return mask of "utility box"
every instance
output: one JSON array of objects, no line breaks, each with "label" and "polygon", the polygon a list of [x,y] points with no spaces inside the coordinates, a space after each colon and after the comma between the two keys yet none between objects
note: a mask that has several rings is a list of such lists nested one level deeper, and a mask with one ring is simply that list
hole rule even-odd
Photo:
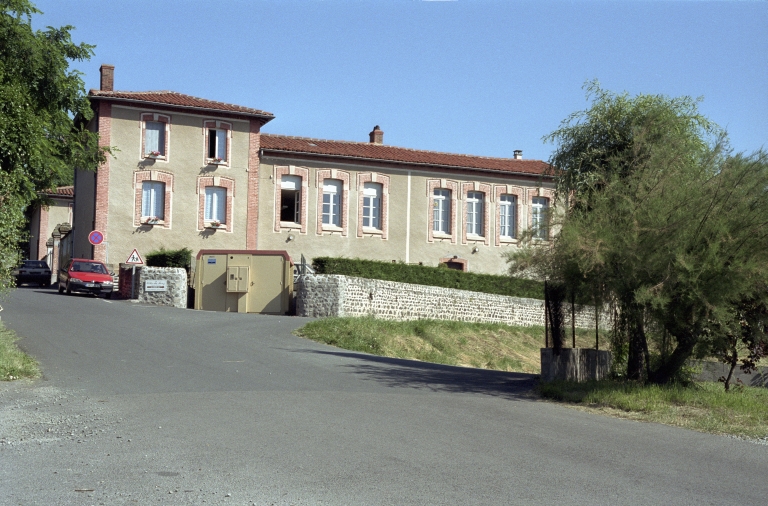
[{"label": "utility box", "polygon": [[202,250],[197,254],[194,284],[195,290],[195,309],[215,311],[274,314],[287,314],[290,307],[290,301],[293,291],[293,263],[286,251],[232,250]]}]

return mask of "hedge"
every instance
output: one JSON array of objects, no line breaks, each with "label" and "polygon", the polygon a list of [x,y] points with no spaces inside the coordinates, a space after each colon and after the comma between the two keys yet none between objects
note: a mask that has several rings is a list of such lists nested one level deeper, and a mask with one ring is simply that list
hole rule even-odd
[{"label": "hedge", "polygon": [[335,274],[366,278],[474,291],[509,296],[543,299],[543,283],[538,281],[496,275],[469,273],[443,267],[434,267],[357,259],[330,257],[318,257],[313,260],[313,268],[317,274]]},{"label": "hedge", "polygon": [[160,250],[152,252],[146,255],[146,265],[153,267],[180,267],[185,269],[189,274],[191,266],[191,259],[192,251],[188,248],[184,248],[177,250],[166,250],[162,247]]}]

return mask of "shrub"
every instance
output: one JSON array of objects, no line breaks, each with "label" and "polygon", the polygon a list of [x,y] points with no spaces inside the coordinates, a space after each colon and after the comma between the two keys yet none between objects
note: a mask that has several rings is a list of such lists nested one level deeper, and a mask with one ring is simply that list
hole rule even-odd
[{"label": "shrub", "polygon": [[191,266],[191,259],[192,251],[188,248],[184,248],[176,250],[166,250],[161,247],[160,250],[149,253],[146,257],[146,265],[152,267],[179,267],[184,268],[187,272],[189,274]]},{"label": "shrub", "polygon": [[332,257],[318,257],[313,260],[313,267],[318,274],[335,274],[366,278],[474,291],[501,295],[543,299],[543,283],[537,281],[496,275],[469,273],[452,269],[400,263],[390,263],[378,261]]}]

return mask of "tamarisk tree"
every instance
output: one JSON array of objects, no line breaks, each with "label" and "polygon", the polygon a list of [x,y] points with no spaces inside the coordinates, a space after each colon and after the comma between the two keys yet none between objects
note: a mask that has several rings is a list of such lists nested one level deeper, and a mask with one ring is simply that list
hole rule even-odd
[{"label": "tamarisk tree", "polygon": [[[759,307],[768,300],[768,158],[763,151],[748,156],[729,154],[724,133],[697,112],[697,102],[687,97],[674,99],[656,95],[621,96],[603,90],[594,82],[587,86],[593,103],[589,109],[572,115],[546,139],[559,144],[551,160],[561,210],[551,215],[558,232],[549,245],[530,239],[524,249],[510,255],[511,270],[534,272],[544,278],[561,281],[583,296],[597,293],[616,304],[620,317],[614,349],[627,348],[627,378],[662,383],[673,381],[697,349],[714,354],[722,335],[742,335],[740,312],[745,300]],[[670,352],[662,352],[649,346],[648,333],[669,336]]]}]

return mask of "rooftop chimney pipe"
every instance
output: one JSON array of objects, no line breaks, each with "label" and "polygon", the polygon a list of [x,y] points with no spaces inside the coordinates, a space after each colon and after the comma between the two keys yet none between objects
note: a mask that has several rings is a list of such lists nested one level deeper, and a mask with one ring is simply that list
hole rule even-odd
[{"label": "rooftop chimney pipe", "polygon": [[522,159],[522,150],[514,150],[514,159]]},{"label": "rooftop chimney pipe", "polygon": [[100,68],[100,91],[114,91],[114,65],[102,64]]},{"label": "rooftop chimney pipe", "polygon": [[384,133],[377,124],[369,134],[370,143],[379,144],[383,144],[383,137]]}]

